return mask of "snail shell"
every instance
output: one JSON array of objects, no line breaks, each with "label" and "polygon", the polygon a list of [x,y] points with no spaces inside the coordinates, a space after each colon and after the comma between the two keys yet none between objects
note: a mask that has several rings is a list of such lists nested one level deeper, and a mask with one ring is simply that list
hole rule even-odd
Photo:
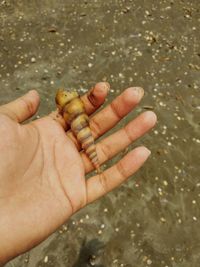
[{"label": "snail shell", "polygon": [[96,151],[96,147],[94,143],[94,139],[89,125],[89,118],[85,111],[84,105],[77,92],[69,92],[62,89],[59,89],[56,95],[56,96],[55,100],[60,112],[62,115],[66,123],[70,126],[72,131],[80,143],[82,147],[86,154],[89,158],[96,170],[100,173],[99,161],[97,155]]}]

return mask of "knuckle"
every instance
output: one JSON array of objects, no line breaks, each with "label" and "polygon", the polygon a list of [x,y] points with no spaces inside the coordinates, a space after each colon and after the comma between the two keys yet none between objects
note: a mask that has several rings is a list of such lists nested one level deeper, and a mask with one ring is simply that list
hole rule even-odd
[{"label": "knuckle", "polygon": [[5,116],[9,117],[18,121],[19,119],[19,118],[18,114],[13,111],[13,110],[9,108],[9,104],[8,106],[7,104],[0,107],[0,113]]},{"label": "knuckle", "polygon": [[99,137],[101,134],[101,127],[98,121],[94,116],[91,120],[90,124],[90,128],[91,128],[93,135],[94,133],[95,138]]},{"label": "knuckle", "polygon": [[98,107],[99,105],[98,99],[95,95],[94,92],[94,88],[92,88],[92,89],[87,95],[87,97],[89,101],[93,107],[94,108]]},{"label": "knuckle", "polygon": [[122,161],[119,161],[116,166],[118,171],[124,180],[125,177],[126,179],[127,174],[126,176],[126,172],[124,168],[122,163],[120,162]]},{"label": "knuckle", "polygon": [[116,101],[114,100],[110,105],[111,108],[115,115],[116,115],[118,119],[121,119],[122,117],[119,112],[117,108]]},{"label": "knuckle", "polygon": [[128,129],[128,127],[124,127],[124,131],[129,143],[132,143],[133,142],[133,138],[131,134]]},{"label": "knuckle", "polygon": [[110,159],[111,155],[111,148],[109,147],[110,146],[104,143],[103,143],[99,146],[101,147],[101,151],[103,155],[103,161],[106,161]]},{"label": "knuckle", "polygon": [[81,209],[85,207],[87,203],[87,200],[85,196],[83,196],[82,200],[80,202],[79,209]]},{"label": "knuckle", "polygon": [[34,115],[35,110],[34,103],[30,100],[28,100],[22,97],[21,100],[25,107],[25,108],[28,112],[28,113],[32,115],[33,113]]},{"label": "knuckle", "polygon": [[107,193],[109,188],[108,187],[107,179],[105,175],[104,174],[103,172],[99,177],[99,181],[102,188],[103,194],[106,194]]}]

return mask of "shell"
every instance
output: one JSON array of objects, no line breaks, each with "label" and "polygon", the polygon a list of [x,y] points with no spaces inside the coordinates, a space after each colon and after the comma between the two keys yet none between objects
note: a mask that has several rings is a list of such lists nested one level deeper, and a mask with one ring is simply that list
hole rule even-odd
[{"label": "shell", "polygon": [[92,134],[89,124],[89,118],[85,111],[84,104],[80,98],[77,92],[69,92],[65,90],[61,89],[59,89],[56,95],[56,96],[55,100],[60,112],[62,115],[66,123],[70,126],[72,131],[81,145],[86,154],[89,158],[96,170],[100,173],[99,161],[97,155],[96,148]]}]

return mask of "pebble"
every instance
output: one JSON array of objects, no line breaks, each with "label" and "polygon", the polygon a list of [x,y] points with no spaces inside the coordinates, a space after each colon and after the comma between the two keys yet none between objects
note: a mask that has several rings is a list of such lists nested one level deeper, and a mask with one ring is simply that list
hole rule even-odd
[{"label": "pebble", "polygon": [[48,256],[45,256],[44,261],[44,263],[47,263],[48,261]]},{"label": "pebble", "polygon": [[152,264],[152,260],[150,259],[147,260],[147,265],[151,265]]},{"label": "pebble", "polygon": [[168,186],[168,182],[165,180],[164,179],[163,184],[166,186]]},{"label": "pebble", "polygon": [[178,222],[180,225],[182,222],[182,221],[179,217]]},{"label": "pebble", "polygon": [[101,229],[103,229],[105,228],[105,224],[101,224],[100,228],[101,226]]},{"label": "pebble", "polygon": [[36,58],[32,57],[31,59],[31,63],[35,63],[36,62]]},{"label": "pebble", "polygon": [[163,224],[164,223],[166,222],[166,219],[163,217],[161,217],[160,220]]},{"label": "pebble", "polygon": [[98,233],[98,235],[101,235],[102,234],[102,230],[99,230]]},{"label": "pebble", "polygon": [[196,221],[197,221],[197,217],[193,216],[193,220]]}]

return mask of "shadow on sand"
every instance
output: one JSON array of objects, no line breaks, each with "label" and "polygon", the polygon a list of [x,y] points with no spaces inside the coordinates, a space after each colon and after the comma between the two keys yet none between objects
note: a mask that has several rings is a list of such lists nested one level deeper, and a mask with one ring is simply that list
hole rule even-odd
[{"label": "shadow on sand", "polygon": [[102,261],[102,257],[101,257],[103,253],[104,244],[97,239],[94,239],[89,241],[85,240],[83,242],[82,247],[79,254],[78,258],[74,265],[71,267],[88,267],[92,266],[99,267],[106,267],[106,266],[101,264]]}]

